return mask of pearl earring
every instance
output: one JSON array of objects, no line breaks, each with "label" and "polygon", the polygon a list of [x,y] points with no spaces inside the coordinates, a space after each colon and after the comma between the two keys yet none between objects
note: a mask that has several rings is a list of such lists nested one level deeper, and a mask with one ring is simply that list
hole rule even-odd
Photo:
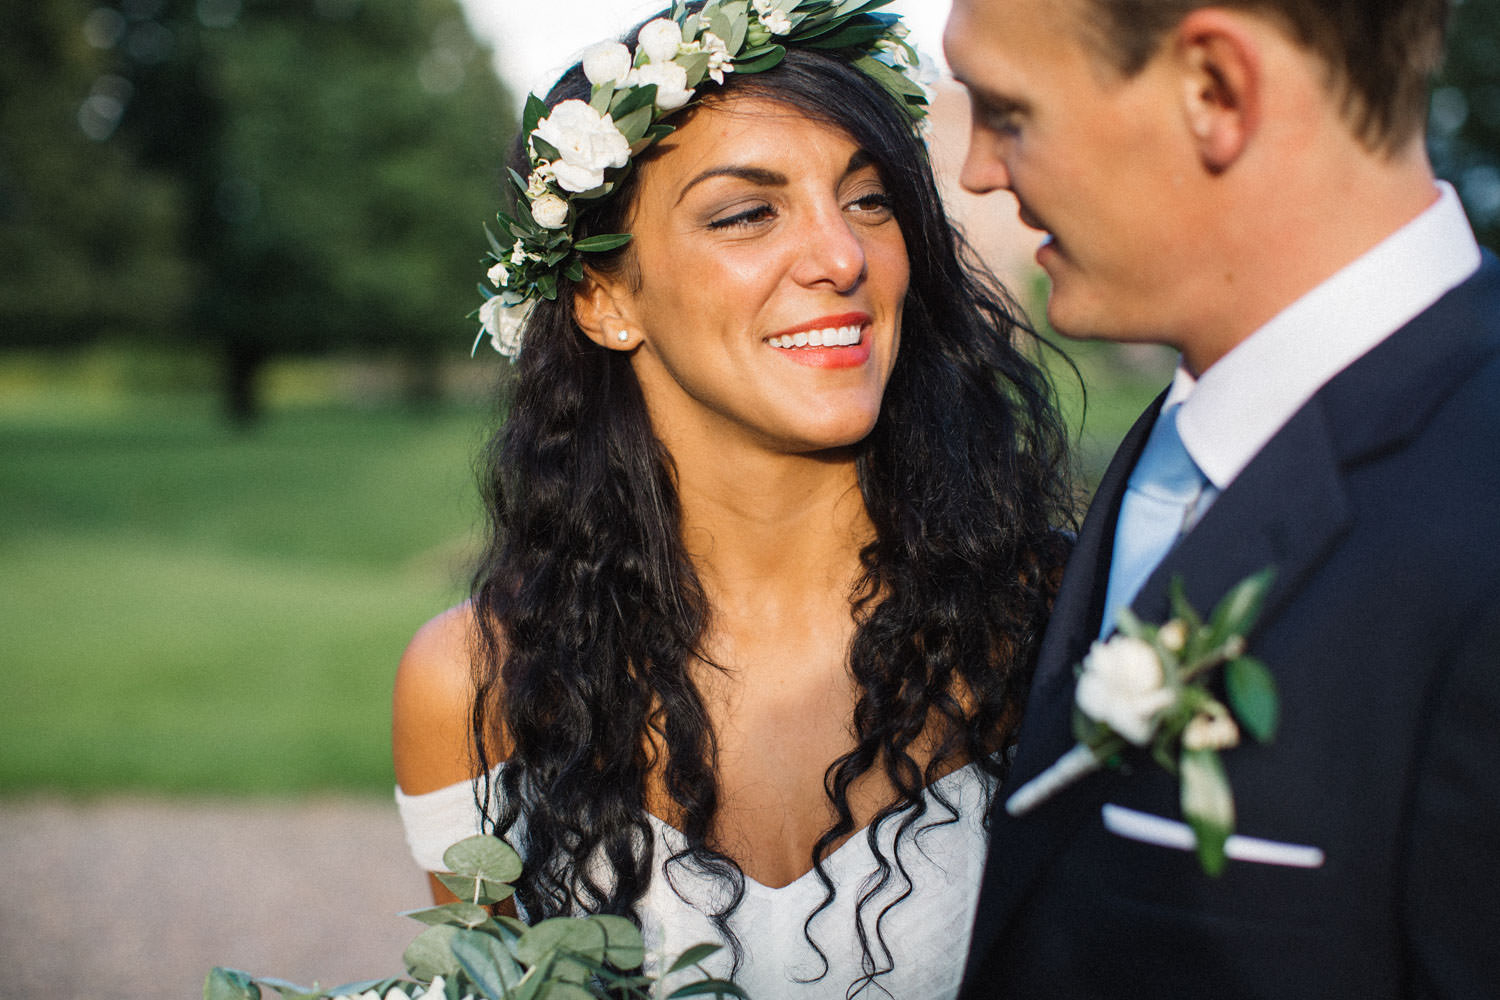
[{"label": "pearl earring", "polygon": [[622,329],[618,331],[617,336],[618,341],[622,343],[628,342],[630,338],[630,334],[628,330]]}]

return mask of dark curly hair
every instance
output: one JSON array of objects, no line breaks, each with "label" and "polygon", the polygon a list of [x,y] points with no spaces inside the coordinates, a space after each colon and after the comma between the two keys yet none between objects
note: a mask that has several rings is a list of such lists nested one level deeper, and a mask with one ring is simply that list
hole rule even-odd
[{"label": "dark curly hair", "polygon": [[[714,921],[740,954],[727,922],[744,893],[744,873],[709,841],[719,803],[715,738],[701,694],[688,673],[714,613],[682,541],[673,461],[654,433],[628,356],[591,343],[573,322],[573,285],[563,279],[557,301],[539,303],[529,322],[507,401],[509,414],[485,453],[482,477],[492,531],[474,580],[476,691],[471,724],[482,774],[505,757],[496,789],[484,777],[479,792],[490,829],[517,842],[526,866],[517,886],[519,904],[533,917],[583,911],[631,915],[657,868],[646,804],[647,777],[655,773],[677,810],[686,848],[664,862],[712,872],[732,891]],[[896,791],[868,829],[880,884],[861,893],[859,928],[865,975],[853,992],[892,967],[880,925],[889,903],[867,929],[863,904],[888,887],[910,891],[899,849],[889,859],[875,846],[876,827],[894,821],[903,836],[921,822],[950,822],[957,814],[939,796],[933,821],[923,791],[940,774],[970,760],[997,781],[1014,731],[1062,562],[1073,508],[1062,429],[1048,380],[1029,354],[1039,343],[993,278],[974,261],[943,213],[926,150],[908,118],[873,80],[829,53],[793,49],[775,70],[729,78],[699,98],[706,106],[747,96],[769,98],[848,134],[878,166],[906,242],[911,269],[898,354],[875,428],[855,449],[858,481],[876,536],[860,553],[863,573],[850,599],[857,628],[847,656],[859,692],[851,723],[856,745],[828,767],[824,784],[838,820],[820,837],[809,860],[823,882],[826,908],[837,890],[822,864],[834,845],[855,830],[847,792],[858,778],[879,769]],[[636,170],[612,197],[583,203],[577,236],[626,231]],[[554,86],[545,103],[588,97],[588,83],[576,65]],[[589,259],[599,273],[627,273],[634,263],[628,247]],[[524,176],[522,137],[511,157]]]}]

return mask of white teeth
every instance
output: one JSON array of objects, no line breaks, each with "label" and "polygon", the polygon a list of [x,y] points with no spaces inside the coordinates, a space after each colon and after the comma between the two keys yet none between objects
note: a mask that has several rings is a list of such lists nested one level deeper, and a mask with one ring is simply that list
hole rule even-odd
[{"label": "white teeth", "polygon": [[813,347],[851,346],[860,343],[862,335],[862,327],[858,325],[800,332],[771,338],[767,342],[770,346],[781,349]]}]

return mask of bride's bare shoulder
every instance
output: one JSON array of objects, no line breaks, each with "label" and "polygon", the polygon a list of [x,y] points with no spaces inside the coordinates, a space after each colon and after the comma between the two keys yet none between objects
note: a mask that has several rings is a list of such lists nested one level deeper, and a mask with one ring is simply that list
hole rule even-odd
[{"label": "bride's bare shoulder", "polygon": [[470,710],[474,689],[471,648],[474,620],[472,608],[466,603],[447,610],[424,624],[406,647],[397,670],[393,694],[392,736],[393,758],[398,783],[407,794],[420,794],[470,779],[476,771],[470,727]]}]

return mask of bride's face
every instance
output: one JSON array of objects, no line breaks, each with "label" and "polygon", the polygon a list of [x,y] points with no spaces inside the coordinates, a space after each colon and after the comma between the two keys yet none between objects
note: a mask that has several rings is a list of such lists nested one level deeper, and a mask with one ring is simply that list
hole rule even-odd
[{"label": "bride's face", "polygon": [[780,452],[801,453],[844,447],[865,437],[874,425],[897,351],[909,267],[905,244],[879,173],[847,134],[774,102],[746,97],[700,110],[643,164],[630,224],[638,284],[611,283],[612,306],[634,334],[632,362],[658,434],[681,461],[678,445],[695,444],[732,455],[737,442]]}]

